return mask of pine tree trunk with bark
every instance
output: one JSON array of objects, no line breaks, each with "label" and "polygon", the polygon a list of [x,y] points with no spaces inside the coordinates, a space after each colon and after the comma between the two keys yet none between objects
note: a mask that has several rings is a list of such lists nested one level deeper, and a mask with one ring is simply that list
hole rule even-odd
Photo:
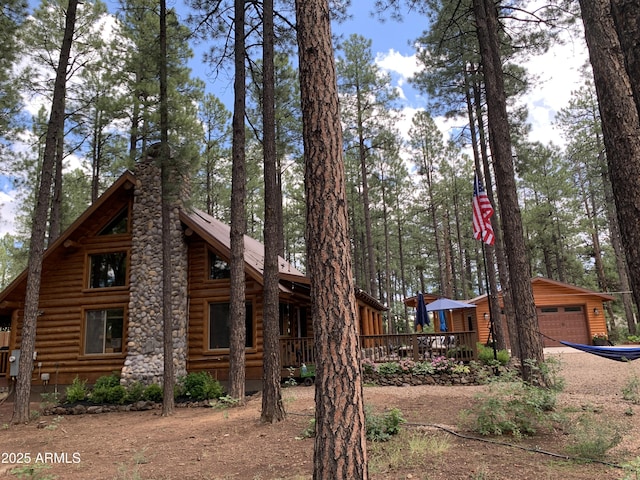
[{"label": "pine tree trunk with bark", "polygon": [[357,317],[348,228],[342,136],[334,56],[331,40],[330,16],[328,0],[296,0],[305,168],[305,186],[307,197],[308,272],[311,279],[312,314],[316,354],[316,430],[314,454],[314,480],[368,479],[366,440],[366,433],[357,330]]},{"label": "pine tree trunk with bark", "polygon": [[279,243],[279,209],[278,204],[282,205],[278,183],[276,148],[274,46],[273,0],[264,0],[263,5],[263,132],[264,179],[265,185],[264,261],[263,352],[263,386],[261,420],[268,423],[279,422],[286,417],[281,395],[281,383],[279,337],[279,269],[278,265]]},{"label": "pine tree trunk with bark", "polygon": [[168,137],[169,121],[168,101],[167,44],[167,19],[166,0],[160,0],[160,59],[159,63],[160,103],[160,134],[161,138],[160,149],[161,179],[162,257],[162,283],[163,311],[162,315],[163,329],[163,395],[162,416],[172,415],[174,410],[174,379],[173,346],[172,289],[172,264],[171,253],[172,249],[171,226],[171,198],[173,193],[170,187],[170,180],[171,156]]},{"label": "pine tree trunk with bark", "polygon": [[617,34],[622,50],[625,66],[631,86],[638,116],[640,117],[640,9],[637,0],[611,0],[611,12]]},{"label": "pine tree trunk with bark", "polygon": [[230,238],[231,250],[230,268],[231,272],[230,287],[230,350],[229,395],[241,404],[245,403],[245,355],[246,333],[245,318],[246,314],[245,297],[244,240],[246,229],[246,214],[245,210],[246,184],[245,146],[246,136],[244,119],[246,98],[245,35],[244,27],[245,19],[244,0],[235,0],[234,16],[235,36],[234,56],[235,60],[234,101],[234,109],[232,121],[233,138],[232,143],[232,185]]},{"label": "pine tree trunk with bark", "polygon": [[30,244],[24,314],[21,336],[21,349],[20,363],[16,386],[12,423],[27,423],[30,419],[30,398],[37,320],[39,313],[38,308],[48,211],[51,196],[52,174],[54,168],[59,132],[63,129],[65,113],[66,72],[69,61],[74,31],[78,0],[69,0],[66,15],[65,28],[56,75],[51,111],[47,131],[41,177],[33,223]]},{"label": "pine tree trunk with bark", "polygon": [[524,237],[522,221],[516,188],[509,123],[507,113],[505,88],[499,48],[497,11],[494,2],[487,0],[473,0],[474,12],[480,49],[486,94],[489,135],[489,141],[491,149],[497,186],[507,263],[509,268],[509,278],[513,298],[519,299],[514,305],[523,380],[531,382],[536,380],[534,370],[526,360],[532,360],[537,366],[544,361],[543,346],[539,332],[538,321],[531,283],[528,257]]},{"label": "pine tree trunk with bark", "polygon": [[640,216],[640,118],[633,97],[630,79],[625,68],[624,58],[611,14],[609,0],[580,0],[586,40],[593,72],[599,106],[610,179],[613,191],[621,237],[626,254],[630,282],[636,306],[640,312],[640,224],[637,220]]}]

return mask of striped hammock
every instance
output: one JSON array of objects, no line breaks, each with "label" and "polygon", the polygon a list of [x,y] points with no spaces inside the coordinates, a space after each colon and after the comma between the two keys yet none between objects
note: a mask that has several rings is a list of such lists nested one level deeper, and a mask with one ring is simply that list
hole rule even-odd
[{"label": "striped hammock", "polygon": [[626,347],[604,346],[596,346],[580,344],[564,341],[560,341],[561,344],[589,353],[613,360],[618,361],[626,362],[638,359],[640,358],[640,347]]}]

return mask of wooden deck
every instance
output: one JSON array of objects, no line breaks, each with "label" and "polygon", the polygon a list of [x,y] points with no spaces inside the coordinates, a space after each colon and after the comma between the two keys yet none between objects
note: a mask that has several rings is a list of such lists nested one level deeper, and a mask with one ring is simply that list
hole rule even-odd
[{"label": "wooden deck", "polygon": [[[361,358],[378,363],[407,359],[417,362],[441,356],[445,356],[461,361],[477,360],[477,332],[446,332],[444,333],[384,334],[380,335],[359,335],[359,340],[361,351]],[[315,365],[314,340],[311,336],[302,338],[280,338],[282,377],[292,376],[300,377],[300,368],[302,364],[309,365]]]}]

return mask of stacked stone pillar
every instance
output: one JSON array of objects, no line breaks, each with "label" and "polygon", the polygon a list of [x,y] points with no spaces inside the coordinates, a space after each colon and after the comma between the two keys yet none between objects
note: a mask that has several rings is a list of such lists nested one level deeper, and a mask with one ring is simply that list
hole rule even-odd
[{"label": "stacked stone pillar", "polygon": [[[164,367],[162,309],[162,218],[161,175],[156,159],[149,156],[137,163],[135,171],[136,181],[132,214],[132,246],[130,258],[130,295],[128,311],[127,355],[121,374],[121,383],[125,385],[137,382],[147,385],[154,383],[162,384]],[[176,378],[186,375],[187,351],[187,249],[179,219],[180,201],[175,201],[171,210],[172,268],[172,317],[174,373]]]}]

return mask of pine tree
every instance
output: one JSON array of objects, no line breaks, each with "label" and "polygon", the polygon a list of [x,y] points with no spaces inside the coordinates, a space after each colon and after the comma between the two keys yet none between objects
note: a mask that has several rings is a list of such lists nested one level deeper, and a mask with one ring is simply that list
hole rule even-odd
[{"label": "pine tree", "polygon": [[316,430],[314,456],[314,479],[332,480],[340,478],[368,479],[365,423],[361,372],[359,364],[357,329],[357,316],[348,233],[342,136],[334,58],[331,37],[329,6],[327,0],[305,0],[296,2],[296,9],[305,159],[305,185],[307,196],[308,273],[311,279],[312,314],[316,353]]}]

